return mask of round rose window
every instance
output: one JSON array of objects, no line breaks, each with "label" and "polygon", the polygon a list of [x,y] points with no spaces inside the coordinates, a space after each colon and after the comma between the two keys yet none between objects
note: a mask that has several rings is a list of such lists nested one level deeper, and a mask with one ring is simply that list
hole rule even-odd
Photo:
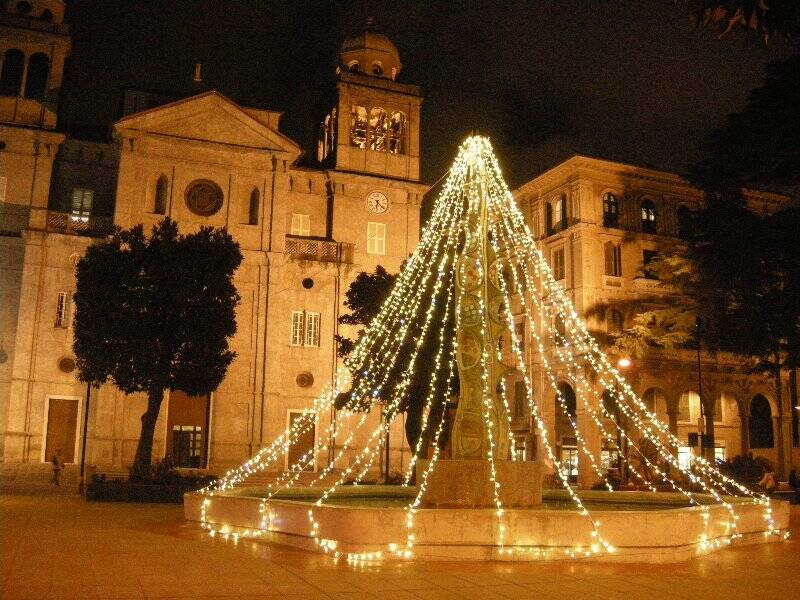
[{"label": "round rose window", "polygon": [[209,180],[194,180],[187,188],[185,196],[187,205],[192,212],[200,216],[208,217],[214,214],[221,208],[223,201],[223,194],[221,188],[215,183]]}]

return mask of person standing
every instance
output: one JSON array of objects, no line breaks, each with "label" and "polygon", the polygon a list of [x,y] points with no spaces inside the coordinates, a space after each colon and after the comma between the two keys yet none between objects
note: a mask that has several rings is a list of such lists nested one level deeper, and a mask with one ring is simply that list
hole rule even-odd
[{"label": "person standing", "polygon": [[63,463],[60,456],[61,452],[60,449],[56,451],[51,460],[53,468],[53,484],[60,487],[60,480],[61,472],[63,468]]}]

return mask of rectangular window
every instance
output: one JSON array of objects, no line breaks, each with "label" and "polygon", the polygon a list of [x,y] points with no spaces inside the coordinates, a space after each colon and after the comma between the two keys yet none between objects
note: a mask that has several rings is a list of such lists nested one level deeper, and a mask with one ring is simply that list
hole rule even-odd
[{"label": "rectangular window", "polygon": [[386,223],[369,222],[367,230],[367,253],[369,254],[386,255]]},{"label": "rectangular window", "polygon": [[726,460],[726,447],[715,447],[714,454],[715,462],[722,462]]},{"label": "rectangular window", "polygon": [[643,250],[643,265],[644,277],[648,279],[652,279],[656,280],[659,278],[657,272],[653,271],[649,265],[658,259],[659,255],[658,251],[654,250]]},{"label": "rectangular window", "polygon": [[290,345],[297,346],[320,347],[320,312],[292,311],[291,332]]},{"label": "rectangular window", "polygon": [[554,280],[559,281],[565,279],[565,257],[564,248],[562,247],[553,251],[552,256],[552,269]]},{"label": "rectangular window", "polygon": [[680,446],[678,452],[678,459],[679,467],[685,470],[690,468],[693,459],[693,455],[692,448],[687,446]]},{"label": "rectangular window", "polygon": [[7,178],[8,177],[3,176],[1,177],[0,178],[0,202],[4,202],[6,200]]},{"label": "rectangular window", "polygon": [[302,236],[306,237],[310,236],[310,216],[306,214],[298,214],[296,213],[292,215],[291,227],[290,229],[291,235]]},{"label": "rectangular window", "polygon": [[320,343],[320,313],[316,312],[307,312],[305,322],[305,346],[319,347]]},{"label": "rectangular window", "polygon": [[304,327],[305,315],[304,311],[292,311],[291,334],[291,346],[299,346],[303,345],[304,337]]},{"label": "rectangular window", "polygon": [[65,328],[68,326],[69,306],[69,296],[68,292],[58,292],[55,327],[61,328]]},{"label": "rectangular window", "polygon": [[70,217],[72,221],[88,222],[90,217],[92,207],[94,190],[79,188],[74,188],[72,198]]},{"label": "rectangular window", "polygon": [[605,261],[605,275],[619,277],[622,275],[621,270],[621,247],[611,242],[607,242],[604,247]]}]

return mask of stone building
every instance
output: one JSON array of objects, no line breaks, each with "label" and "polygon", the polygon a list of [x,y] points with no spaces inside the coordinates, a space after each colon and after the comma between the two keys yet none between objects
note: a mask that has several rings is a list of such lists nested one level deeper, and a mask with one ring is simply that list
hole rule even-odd
[{"label": "stone building", "polygon": [[[676,291],[658,281],[644,267],[664,246],[685,236],[691,226],[691,212],[700,208],[703,193],[672,173],[584,156],[573,156],[519,187],[514,194],[553,271],[580,314],[585,315],[589,329],[607,350],[612,351],[613,334],[631,325],[632,318],[645,307],[658,305]],[[796,410],[792,408],[789,377],[782,382],[782,411],[777,405],[775,379],[747,372],[747,365],[732,355],[700,353],[690,350],[661,350],[651,347],[643,358],[611,356],[614,361],[626,358],[619,366],[632,388],[684,444],[678,457],[682,462],[700,451],[692,434],[702,433],[700,390],[713,414],[706,415],[714,421],[714,456],[721,460],[750,451],[769,460],[785,474],[800,465]],[[545,420],[553,429],[557,453],[572,464],[571,475],[582,484],[591,485],[597,478],[586,457],[581,455],[574,433],[539,365],[531,364]],[[579,432],[603,467],[616,467],[617,443],[605,446],[577,391],[576,378],[586,377],[552,351],[547,357],[557,368],[558,386],[577,421]],[[749,190],[746,197],[752,209],[765,213],[776,212],[787,200],[785,196]],[[524,404],[517,399],[515,420],[521,445],[525,443],[529,417]],[[596,407],[603,390],[587,399]]]},{"label": "stone building", "polygon": [[[418,243],[420,202],[428,187],[419,183],[419,126],[421,98],[419,87],[395,81],[402,68],[396,47],[384,36],[370,31],[345,41],[331,83],[336,86],[329,112],[322,122],[315,160],[301,160],[303,149],[279,131],[280,112],[242,107],[214,90],[123,116],[113,127],[113,140],[106,143],[69,139],[54,131],[57,89],[70,41],[61,2],[8,2],[0,21],[3,30],[0,173],[5,192],[0,213],[2,280],[0,388],[0,456],[4,462],[44,462],[59,448],[66,463],[79,462],[87,392],[89,396],[86,463],[103,468],[122,468],[132,463],[146,400],[140,395],[126,397],[110,385],[90,390],[78,382],[72,352],[72,295],[75,289],[74,266],[88,245],[116,225],[126,228],[141,222],[147,228],[169,215],[185,233],[206,225],[228,228],[245,256],[234,281],[242,299],[237,312],[237,333],[231,345],[237,356],[220,388],[207,398],[192,398],[181,392],[170,393],[161,410],[153,456],[170,456],[178,465],[219,470],[241,462],[263,443],[268,443],[331,382],[339,365],[334,340],[346,290],[357,273],[382,265],[394,273]],[[36,42],[49,45],[50,90],[33,97],[27,93]],[[402,425],[391,432],[396,461],[404,460]],[[25,57],[22,75],[16,75],[19,52]],[[328,422],[330,415],[318,415],[318,429]],[[142,102],[123,102],[123,106],[141,106]],[[314,444],[313,433],[302,442]]]},{"label": "stone building", "polygon": [[[318,143],[308,154],[280,131],[280,112],[242,107],[215,90],[184,98],[130,89],[110,140],[67,139],[55,126],[64,63],[70,51],[70,34],[61,0],[6,0],[0,13],[0,462],[39,464],[59,448],[66,462],[80,462],[85,422],[87,464],[120,471],[133,460],[145,401],[142,396],[125,397],[111,385],[89,390],[77,381],[72,346],[72,299],[75,264],[90,243],[106,234],[112,226],[152,225],[169,215],[185,233],[204,225],[225,226],[240,244],[245,258],[234,281],[242,298],[232,347],[238,354],[219,390],[204,399],[173,391],[164,402],[156,432],[154,458],[169,456],[179,465],[220,470],[240,462],[274,438],[331,382],[339,365],[334,344],[346,289],[357,274],[380,265],[395,272],[418,242],[420,203],[428,188],[419,182],[421,93],[418,87],[396,81],[402,67],[397,50],[387,37],[370,31],[344,41],[331,80],[331,104],[320,123]],[[642,265],[663,240],[678,235],[687,213],[701,203],[701,193],[673,174],[576,155],[518,188],[516,197],[575,305],[600,335],[619,329],[632,317],[613,305],[655,301],[670,291],[644,275]],[[747,374],[732,357],[701,355],[703,395],[714,394],[717,456],[733,456],[749,449],[776,462],[781,439],[787,468],[800,462],[787,389],[782,414],[778,413],[772,381]],[[689,352],[652,352],[643,360],[636,359],[626,373],[634,388],[686,443],[697,427],[699,412],[697,362]],[[561,456],[574,464],[574,477],[587,486],[594,480],[555,407],[554,394],[540,373],[536,383]],[[578,423],[593,451],[610,466],[617,448],[603,446],[588,424],[585,409],[576,405]],[[515,396],[513,425],[522,448],[532,440],[525,405]],[[399,470],[408,458],[401,422],[391,431],[392,467]],[[770,194],[751,193],[751,200],[764,210],[774,210],[784,199]],[[575,373],[561,365],[559,375],[565,395],[575,387]],[[288,462],[316,441],[309,435]],[[317,415],[318,432],[328,423],[331,415]],[[763,435],[765,418],[773,434]]]}]

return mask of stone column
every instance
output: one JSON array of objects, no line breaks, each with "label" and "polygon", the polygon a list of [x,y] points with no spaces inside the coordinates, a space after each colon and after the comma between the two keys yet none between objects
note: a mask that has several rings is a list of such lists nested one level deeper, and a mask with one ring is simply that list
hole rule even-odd
[{"label": "stone column", "polygon": [[746,454],[750,451],[749,432],[749,413],[747,409],[746,403],[744,400],[740,402],[737,402],[738,414],[740,422],[740,434],[741,438],[740,451],[742,455]]}]

